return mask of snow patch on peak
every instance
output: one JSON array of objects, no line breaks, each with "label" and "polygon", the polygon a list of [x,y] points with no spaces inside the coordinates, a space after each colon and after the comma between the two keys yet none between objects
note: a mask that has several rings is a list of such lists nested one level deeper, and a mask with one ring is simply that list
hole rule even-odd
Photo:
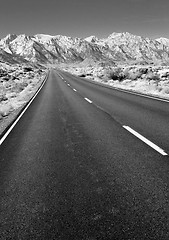
[{"label": "snow patch on peak", "polygon": [[31,46],[33,42],[32,38],[31,37],[24,34],[20,34],[22,35],[18,35],[17,38],[15,38],[10,44],[10,48],[13,50],[11,51],[17,54],[21,54],[24,49],[24,47],[25,49],[27,45]]},{"label": "snow patch on peak", "polygon": [[142,39],[142,37],[141,36],[137,36],[132,34],[128,32],[118,33],[115,32],[113,33],[110,35],[109,35],[107,39],[116,39],[120,38],[129,39]]},{"label": "snow patch on peak", "polygon": [[17,35],[15,34],[8,34],[5,38],[1,39],[0,42],[5,42],[7,44],[12,41],[16,38],[17,38]]},{"label": "snow patch on peak", "polygon": [[72,41],[73,41],[73,38],[71,37],[60,35],[56,35],[55,38],[59,40]]},{"label": "snow patch on peak", "polygon": [[115,32],[111,34],[108,36],[108,39],[113,38],[119,37],[124,33],[119,33]]},{"label": "snow patch on peak", "polygon": [[20,34],[22,35],[18,35],[12,42],[12,44],[19,44],[27,42],[31,40],[31,37],[24,34]]},{"label": "snow patch on peak", "polygon": [[74,39],[71,37],[64,36],[60,35],[58,35],[55,37],[55,41],[59,44],[58,45],[64,48],[71,48],[74,43],[75,42],[77,41],[75,40],[79,38],[74,38]]},{"label": "snow patch on peak", "polygon": [[84,39],[85,41],[94,43],[99,41],[100,40],[96,37],[94,36],[90,36]]},{"label": "snow patch on peak", "polygon": [[17,38],[17,35],[13,34],[8,34],[6,37],[0,40],[0,48],[1,48],[8,53],[10,53],[11,55],[12,52],[9,45],[10,45],[11,42]]},{"label": "snow patch on peak", "polygon": [[38,35],[34,35],[33,39],[34,37],[36,41],[37,40],[40,42],[47,42],[54,38],[55,38],[55,36],[43,34],[36,34]]},{"label": "snow patch on peak", "polygon": [[156,39],[156,41],[157,41],[162,44],[168,46],[169,46],[169,39],[161,37],[161,38]]},{"label": "snow patch on peak", "polygon": [[56,36],[45,34],[36,34],[35,36],[39,37],[40,38],[52,38]]}]

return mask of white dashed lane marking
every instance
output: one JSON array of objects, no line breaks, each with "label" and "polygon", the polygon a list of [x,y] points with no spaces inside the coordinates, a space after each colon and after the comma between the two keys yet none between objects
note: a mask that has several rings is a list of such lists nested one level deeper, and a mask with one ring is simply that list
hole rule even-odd
[{"label": "white dashed lane marking", "polygon": [[124,128],[135,136],[148,145],[155,150],[161,154],[161,155],[166,156],[168,155],[164,150],[149,140],[134,130],[128,126],[123,126],[123,128]]},{"label": "white dashed lane marking", "polygon": [[[168,154],[161,148],[146,138],[134,130],[128,126],[123,125],[122,127],[131,133],[142,141],[155,150],[159,153],[164,156],[168,156]],[[86,98],[84,98],[85,100],[91,104],[92,103],[93,103],[90,99]],[[77,90],[73,88],[73,91],[77,92]],[[70,88],[70,84],[66,84],[69,86]]]},{"label": "white dashed lane marking", "polygon": [[57,73],[60,78],[63,79],[65,79],[58,73]]},{"label": "white dashed lane marking", "polygon": [[93,102],[89,99],[87,98],[83,98],[90,103],[91,103]]}]

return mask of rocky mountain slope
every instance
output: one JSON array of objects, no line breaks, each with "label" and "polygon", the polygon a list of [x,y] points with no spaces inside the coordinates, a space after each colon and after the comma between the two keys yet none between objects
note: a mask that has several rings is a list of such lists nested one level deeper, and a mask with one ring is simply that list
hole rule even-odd
[{"label": "rocky mountain slope", "polygon": [[54,36],[39,34],[33,36],[19,35],[8,35],[3,39],[0,40],[0,62],[9,62],[9,64],[27,62],[46,64],[50,63],[53,64],[63,62],[82,62],[87,60],[102,61],[110,61],[115,63],[124,62],[134,62],[143,64],[158,63],[169,64],[169,39],[162,38],[154,40],[133,35],[129,33],[113,33],[106,38],[102,39],[92,36],[84,39],[80,38],[74,38],[58,35]]}]

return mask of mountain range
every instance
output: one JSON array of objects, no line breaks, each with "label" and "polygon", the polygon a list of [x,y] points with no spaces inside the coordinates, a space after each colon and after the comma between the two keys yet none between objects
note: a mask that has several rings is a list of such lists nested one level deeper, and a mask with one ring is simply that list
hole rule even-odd
[{"label": "mountain range", "polygon": [[27,36],[24,34],[19,35],[11,34],[0,40],[0,62],[7,62],[11,64],[20,63],[29,63],[50,64],[76,62],[81,62],[86,61],[86,59],[97,61],[110,61],[115,63],[124,62],[151,63],[158,63],[169,64],[169,39],[164,38],[152,39],[134,35],[127,32],[125,33],[113,33],[106,38],[100,39],[94,36],[92,36],[85,38],[75,38],[59,35],[54,36],[42,34],[38,34],[33,36]]}]

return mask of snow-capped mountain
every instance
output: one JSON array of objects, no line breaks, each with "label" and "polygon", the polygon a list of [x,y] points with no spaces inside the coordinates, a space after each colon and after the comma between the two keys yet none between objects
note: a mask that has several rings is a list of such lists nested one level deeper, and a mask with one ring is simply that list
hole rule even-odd
[{"label": "snow-capped mountain", "polygon": [[169,62],[169,39],[161,38],[154,40],[148,38],[144,38],[140,36],[136,36],[126,32],[127,33],[113,33],[106,38],[102,39],[92,36],[83,39],[81,38],[75,38],[59,35],[54,36],[42,34],[38,34],[33,36],[26,36],[25,34],[19,35],[14,35],[9,34],[4,38],[0,40],[0,61],[9,61],[10,63],[23,62],[44,63],[42,64],[50,63],[83,61],[86,59],[92,59],[98,61],[125,61],[123,62],[132,61],[159,62]]},{"label": "snow-capped mountain", "polygon": [[155,40],[163,44],[164,45],[169,47],[169,39],[165,38],[162,38],[162,37]]},{"label": "snow-capped mountain", "polygon": [[115,60],[122,61],[120,60],[127,61],[131,60],[144,61],[168,61],[169,59],[169,44],[168,46],[162,42],[148,38],[144,38],[140,36],[136,36],[127,32],[125,33],[112,33],[108,38],[102,39],[100,39],[97,43],[98,45],[106,47],[108,49],[107,53],[111,53],[111,57]]}]

